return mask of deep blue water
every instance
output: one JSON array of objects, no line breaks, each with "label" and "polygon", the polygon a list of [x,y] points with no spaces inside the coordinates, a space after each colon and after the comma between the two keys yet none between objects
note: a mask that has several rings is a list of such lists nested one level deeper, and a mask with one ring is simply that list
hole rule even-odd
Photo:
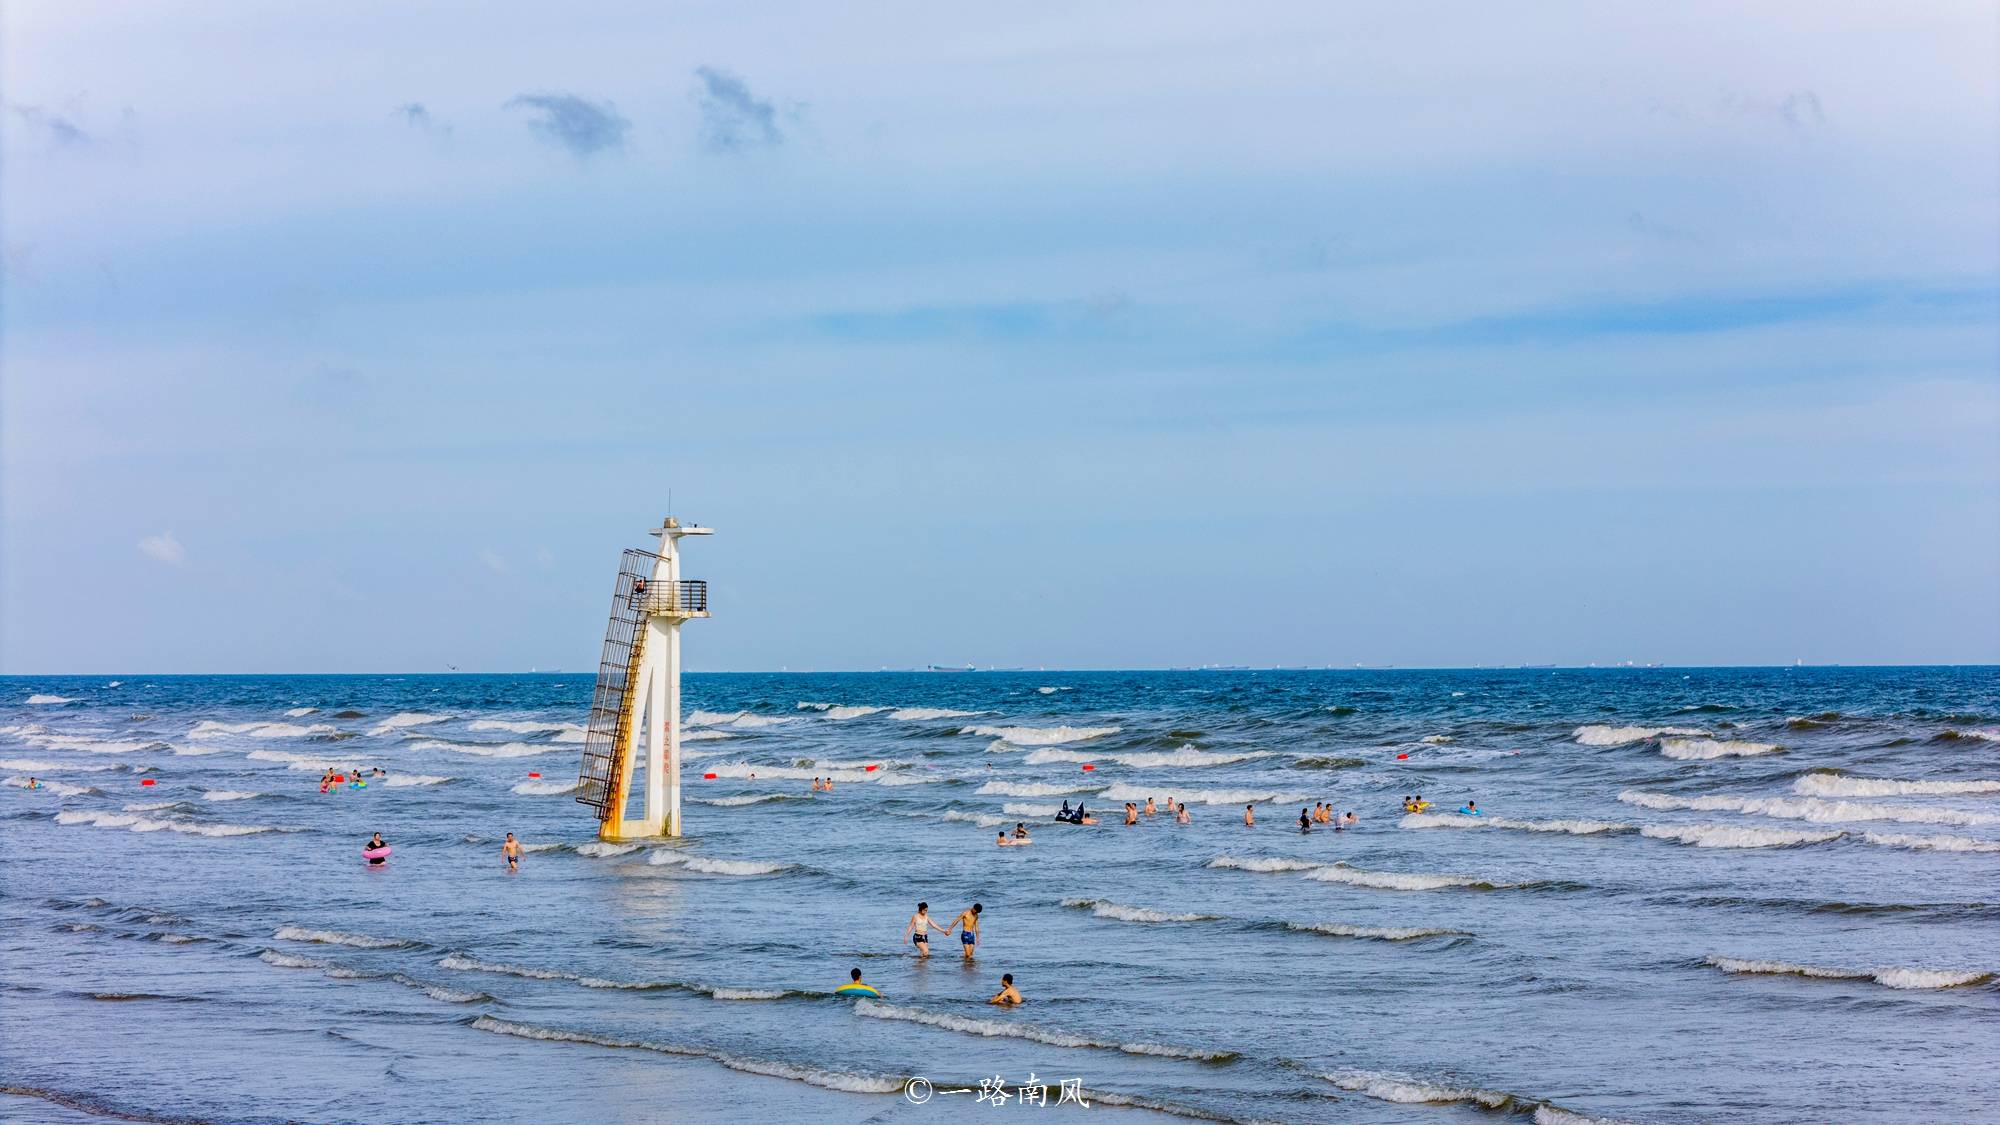
[{"label": "deep blue water", "polygon": [[[0,680],[0,913],[0,1082],[10,1119],[84,1120],[84,1110],[228,1121],[936,1120],[1002,1112],[952,1087],[1079,1079],[1097,1115],[1303,1121],[1569,1120],[1989,1120],[2000,1057],[2000,669],[1977,668],[690,675],[687,838],[654,848],[605,849],[570,794],[591,682],[583,676],[21,677]],[[945,937],[923,964],[898,939],[918,898],[943,922],[979,900],[985,941],[969,967]],[[1118,805],[1152,796],[1187,802],[1193,821],[1119,825]],[[1298,832],[1297,814],[1319,800],[1359,814],[1357,830]],[[366,790],[317,791],[325,764],[387,769]],[[858,965],[886,999],[860,1005],[828,995]],[[1101,826],[1056,825],[1048,814],[1063,798],[1088,800]],[[357,848],[375,830],[396,847],[385,870],[364,869]],[[1030,1000],[1012,1012],[984,1005],[1006,971]],[[505,831],[534,848],[513,876],[498,861]],[[1030,824],[1034,847],[994,848],[995,829]],[[922,1075],[940,1091],[923,1107],[905,1101],[905,1079]],[[1400,796],[1421,791],[1433,813],[1403,817]]]}]

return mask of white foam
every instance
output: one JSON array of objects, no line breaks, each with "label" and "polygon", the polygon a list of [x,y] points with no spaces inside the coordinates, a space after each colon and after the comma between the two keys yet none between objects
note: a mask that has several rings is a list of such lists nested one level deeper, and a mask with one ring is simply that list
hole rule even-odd
[{"label": "white foam", "polygon": [[23,759],[0,759],[0,769],[22,770],[34,774],[40,774],[46,772],[102,772],[122,768],[115,764],[56,763]]},{"label": "white foam", "polygon": [[984,795],[1035,797],[1095,792],[1104,786],[1084,783],[1022,783],[999,781],[991,781],[981,786],[975,793]]},{"label": "white foam", "polygon": [[390,787],[404,787],[427,786],[446,783],[454,779],[446,776],[411,774],[393,774],[380,783]]},{"label": "white foam", "polygon": [[791,717],[769,716],[740,711],[725,714],[697,710],[688,717],[687,724],[698,726],[730,726],[747,729],[753,729],[788,723],[794,721]]},{"label": "white foam", "polygon": [[325,944],[333,944],[368,949],[402,948],[416,943],[403,939],[375,937],[370,935],[306,928],[287,924],[273,933],[275,939]]},{"label": "white foam", "polygon": [[1007,814],[1013,816],[1042,817],[1053,816],[1061,811],[1060,806],[1051,804],[1036,804],[1014,803],[1004,803],[1002,811]]},{"label": "white foam", "polygon": [[1313,870],[1324,865],[1316,862],[1275,857],[1259,857],[1241,858],[1222,854],[1210,860],[1205,866],[1212,868],[1229,868],[1261,873],[1275,873]]},{"label": "white foam", "polygon": [[714,859],[686,854],[678,851],[661,849],[653,852],[646,860],[651,865],[674,866],[701,873],[731,876],[758,876],[774,874],[787,870],[790,864],[756,861]]},{"label": "white foam", "polygon": [[891,709],[886,706],[870,706],[842,705],[827,703],[799,702],[796,706],[798,710],[817,712],[829,720],[842,721],[882,713]]},{"label": "white foam", "polygon": [[628,854],[639,849],[639,845],[596,841],[591,841],[577,847],[576,851],[579,855],[596,858],[608,858]]},{"label": "white foam", "polygon": [[143,812],[158,811],[174,807],[181,802],[174,800],[127,804],[122,806],[123,810],[129,812]]},{"label": "white foam", "polygon": [[1074,690],[1074,688],[1067,686],[1042,686],[1037,688],[1038,694],[1053,694],[1058,692]]},{"label": "white foam", "polygon": [[816,777],[827,777],[839,782],[858,783],[878,780],[879,771],[873,773],[861,770],[838,770],[822,767],[815,769],[738,762],[709,764],[702,769],[704,773],[715,772],[719,778],[740,779],[774,779],[807,780]]},{"label": "white foam", "polygon": [[86,736],[28,733],[20,736],[24,743],[40,749],[51,749],[100,754],[131,754],[172,750],[168,744],[154,740],[136,740],[104,739]]},{"label": "white foam", "polygon": [[932,721],[953,718],[971,717],[993,713],[986,711],[965,711],[942,708],[899,708],[890,713],[889,718],[902,721]]},{"label": "white foam", "polygon": [[250,751],[246,756],[250,760],[282,762],[287,764],[287,768],[301,771],[335,769],[343,770],[360,760],[372,760],[368,755],[344,755],[337,757],[318,755],[303,755],[273,750],[259,749]]},{"label": "white foam", "polygon": [[1926,850],[1962,852],[2000,853],[2000,843],[1946,835],[1885,834],[1866,832],[1860,836],[1865,842],[1876,845]]},{"label": "white foam", "polygon": [[499,730],[522,734],[540,734],[545,733],[558,734],[575,733],[580,737],[587,730],[579,724],[557,720],[515,720],[483,719],[467,724],[468,731],[480,731]]},{"label": "white foam", "polygon": [[1693,728],[1587,725],[1576,728],[1573,734],[1574,740],[1581,744],[1592,746],[1614,746],[1646,741],[1665,736],[1692,738],[1707,737],[1708,731]]},{"label": "white foam", "polygon": [[962,732],[998,739],[1014,746],[1030,747],[1056,745],[1091,740],[1120,732],[1120,727],[1075,727],[1065,725],[1053,727],[1003,726],[975,726],[967,728]]},{"label": "white foam", "polygon": [[[36,778],[39,788],[58,796],[80,796],[100,792],[92,787],[74,785],[55,780]],[[15,776],[4,779],[6,785],[27,789],[28,776]]]},{"label": "white foam", "polygon": [[198,739],[238,737],[257,738],[294,738],[337,733],[337,728],[327,724],[306,725],[277,722],[254,722],[228,723],[212,720],[201,720],[190,731],[188,737]]},{"label": "white foam", "polygon": [[1788,975],[1819,979],[1866,980],[1891,988],[1911,990],[1927,990],[1957,987],[1983,982],[1993,977],[1992,971],[1942,970],[1897,967],[1872,969],[1834,968],[1765,960],[1741,959],[1712,955],[1704,959],[1706,964],[1732,973],[1751,974]]},{"label": "white foam", "polygon": [[2000,815],[1904,805],[1881,805],[1805,797],[1750,798],[1721,795],[1686,797],[1627,789],[1617,796],[1621,802],[1662,810],[1731,811],[1787,819],[1805,820],[1817,823],[1836,823],[1877,820],[1967,826],[2000,824]]},{"label": "white foam", "polygon": [[319,708],[308,706],[289,708],[285,713],[288,717],[297,718],[316,712]]},{"label": "white foam", "polygon": [[1500,886],[1469,876],[1438,874],[1371,871],[1340,864],[1314,868],[1305,874],[1305,878],[1375,889],[1422,891],[1458,888],[1474,888],[1491,889]]},{"label": "white foam", "polygon": [[253,799],[265,795],[259,792],[249,791],[210,790],[203,793],[203,799],[212,802],[218,802]]},{"label": "white foam", "polygon": [[56,823],[64,825],[87,825],[104,828],[122,828],[135,832],[169,831],[181,834],[220,838],[263,833],[279,830],[270,827],[205,824],[153,819],[130,813],[111,813],[81,810],[66,810],[57,814]]},{"label": "white foam", "polygon": [[1447,744],[1453,741],[1452,736],[1441,734],[1433,734],[1422,737],[1421,742],[1426,744],[1437,745]]},{"label": "white foam", "polygon": [[31,695],[24,700],[27,705],[60,705],[75,702],[74,698],[40,693]]},{"label": "white foam", "polygon": [[481,1015],[470,1025],[476,1029],[532,1039],[585,1043],[613,1048],[650,1050],[667,1054],[707,1058],[729,1068],[743,1072],[798,1081],[824,1088],[847,1092],[887,1094],[900,1092],[905,1086],[904,1079],[873,1075],[836,1072],[781,1062],[746,1058],[703,1047],[627,1039],[528,1025]]},{"label": "white foam", "polygon": [[1045,748],[1033,751],[1024,758],[1026,764],[1074,763],[1106,761],[1134,768],[1170,767],[1193,768],[1222,765],[1273,756],[1269,751],[1211,752],[1184,746],[1173,751],[1093,755],[1077,751]]},{"label": "white foam", "polygon": [[449,720],[453,716],[445,714],[412,711],[397,713],[377,723],[369,732],[374,735],[383,735],[407,728],[432,724]]},{"label": "white foam", "polygon": [[[1256,803],[1302,804],[1312,799],[1265,789],[1217,790],[1177,790],[1173,794],[1177,803],[1212,805],[1244,805]],[[1104,790],[1099,799],[1118,802],[1135,801],[1142,804],[1147,797],[1163,795],[1158,787],[1144,789],[1131,785],[1113,785]]]},{"label": "white foam", "polygon": [[954,809],[944,813],[942,818],[948,821],[971,822],[985,828],[993,828],[1002,827],[1010,823],[1010,818],[988,814],[972,813]]},{"label": "white foam", "polygon": [[1633,831],[1633,826],[1621,823],[1575,819],[1541,820],[1524,820],[1492,815],[1472,816],[1446,813],[1442,814],[1405,814],[1399,822],[1399,827],[1413,829],[1436,828],[1456,828],[1465,829],[1492,828],[1578,835],[1589,835]]},{"label": "white foam", "polygon": [[1982,779],[1958,780],[1909,780],[1857,777],[1838,774],[1814,773],[1796,779],[1793,784],[1794,791],[1806,795],[1828,797],[1860,797],[1979,794],[2000,792],[2000,780]]},{"label": "white foam", "polygon": [[528,780],[514,785],[511,790],[514,794],[529,795],[555,795],[572,792],[579,783],[575,780]]},{"label": "white foam", "polygon": [[787,794],[768,793],[767,794],[745,795],[716,798],[693,798],[696,802],[719,807],[740,807],[760,803],[792,799]]},{"label": "white foam", "polygon": [[979,1036],[1017,1038],[1059,1047],[1115,1050],[1131,1054],[1213,1061],[1231,1058],[1233,1053],[1140,1042],[1121,1042],[1006,1020],[975,1018],[896,1005],[873,999],[862,999],[855,1003],[855,1014],[881,1019],[911,1022]]},{"label": "white foam", "polygon": [[1643,836],[1704,848],[1741,848],[1786,847],[1828,842],[1844,835],[1841,831],[1790,830],[1712,825],[1673,826],[1649,825],[1640,829]]},{"label": "white foam", "polygon": [[1948,732],[1959,738],[1967,738],[1991,742],[2000,742],[2000,730],[1973,729],[1969,730],[1955,730]]},{"label": "white foam", "polygon": [[436,740],[420,740],[410,743],[409,748],[413,750],[437,750],[495,758],[516,758],[557,752],[560,748],[550,743],[470,743]]},{"label": "white foam", "polygon": [[1777,752],[1780,748],[1777,744],[1729,740],[1665,738],[1660,741],[1660,752],[1667,757],[1679,760],[1710,760],[1735,756],[1751,756]]},{"label": "white foam", "polygon": [[1115,903],[1103,900],[1073,898],[1063,900],[1061,905],[1067,908],[1089,909],[1095,917],[1138,923],[1181,923],[1216,920],[1219,916],[1196,913],[1177,913]]},{"label": "white foam", "polygon": [[1414,927],[1392,928],[1367,927],[1336,923],[1289,923],[1285,924],[1289,930],[1338,936],[1391,941],[1401,941],[1440,936],[1466,936],[1464,931],[1436,928],[1420,928]]},{"label": "white foam", "polygon": [[1510,1094],[1468,1086],[1442,1085],[1410,1077],[1363,1071],[1334,1075],[1323,1075],[1326,1079],[1342,1089],[1382,1101],[1401,1104],[1468,1103],[1495,1110],[1505,1107],[1515,1099]]},{"label": "white foam", "polygon": [[726,732],[714,730],[695,730],[682,733],[682,742],[728,739],[731,736]]}]

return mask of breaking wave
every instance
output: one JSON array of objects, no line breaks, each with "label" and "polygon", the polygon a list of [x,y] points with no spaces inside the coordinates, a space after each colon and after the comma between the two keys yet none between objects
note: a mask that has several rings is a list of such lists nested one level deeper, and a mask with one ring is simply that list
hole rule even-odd
[{"label": "breaking wave", "polygon": [[993,713],[988,711],[965,711],[942,708],[900,708],[893,711],[888,715],[891,719],[903,721],[931,721],[954,718],[974,717]]},{"label": "breaking wave", "polygon": [[375,735],[383,735],[399,730],[417,726],[428,725],[449,720],[452,715],[412,711],[397,713],[377,723],[369,732]]},{"label": "breaking wave", "polygon": [[1678,760],[1709,760],[1734,756],[1751,756],[1777,752],[1781,748],[1776,744],[1726,740],[1666,738],[1661,740],[1660,750],[1663,755]]},{"label": "breaking wave", "polygon": [[1305,878],[1320,881],[1340,883],[1367,888],[1412,891],[1455,889],[1494,890],[1512,886],[1508,884],[1497,884],[1468,876],[1437,874],[1370,871],[1341,864],[1317,867],[1306,873]]},{"label": "breaking wave", "polygon": [[817,712],[829,720],[842,721],[881,713],[891,709],[885,706],[860,706],[825,703],[799,702],[796,706],[800,710]]},{"label": "breaking wave", "polygon": [[1704,959],[1704,964],[1732,973],[1760,975],[1787,975],[1818,979],[1867,980],[1890,988],[1910,990],[1929,990],[1959,987],[1987,982],[1995,975],[1991,971],[1941,970],[1913,968],[1848,969],[1796,964],[1776,961],[1739,959],[1713,955]]},{"label": "breaking wave", "polygon": [[1928,850],[1959,852],[2000,853],[2000,843],[1946,835],[1927,835],[1889,834],[1866,832],[1860,836],[1864,841],[1873,845]]},{"label": "breaking wave", "polygon": [[962,733],[995,738],[1014,746],[1033,747],[1056,745],[1090,740],[1117,733],[1120,727],[1075,727],[1064,725],[1053,727],[1012,726],[1008,727],[978,726],[964,728]]},{"label": "breaking wave", "polygon": [[[1272,790],[1259,789],[1255,790],[1174,790],[1172,795],[1177,802],[1210,805],[1241,805],[1257,803],[1303,803],[1311,798],[1285,794]],[[1130,800],[1142,803],[1149,796],[1164,796],[1162,788],[1143,789],[1132,785],[1112,785],[1100,793],[1100,799],[1121,802]]]},{"label": "breaking wave", "polygon": [[768,716],[741,711],[724,714],[697,710],[688,716],[687,723],[693,726],[721,726],[725,725],[748,729],[764,727],[792,722],[792,717]]},{"label": "breaking wave", "polygon": [[287,924],[273,933],[275,939],[325,944],[343,945],[356,948],[373,949],[406,948],[420,943],[404,939],[374,937],[369,935],[306,928]]},{"label": "breaking wave", "polygon": [[1880,820],[1961,826],[1965,827],[2000,823],[2000,815],[1902,805],[1879,805],[1805,797],[1750,798],[1718,795],[1686,797],[1626,789],[1618,794],[1619,801],[1647,808],[1662,810],[1729,811],[1822,823]]},{"label": "breaking wave", "polygon": [[33,774],[56,771],[65,772],[101,772],[125,768],[117,764],[54,763],[22,759],[0,759],[0,769],[20,770]]},{"label": "breaking wave", "polygon": [[1316,862],[1276,857],[1254,857],[1244,858],[1226,855],[1221,855],[1209,860],[1205,867],[1223,869],[1236,869],[1260,873],[1277,873],[1313,870],[1324,865]]},{"label": "breaking wave", "polygon": [[104,828],[122,828],[135,832],[171,831],[180,834],[218,838],[258,834],[280,830],[271,827],[218,824],[202,824],[148,818],[129,813],[112,813],[78,810],[66,810],[55,815],[56,823],[64,825],[87,825]]},{"label": "breaking wave", "polygon": [[639,849],[639,845],[598,841],[591,841],[580,845],[575,849],[577,854],[588,857],[599,858],[608,858],[628,854]]},{"label": "breaking wave", "polygon": [[1813,773],[1797,778],[1793,784],[1794,791],[1804,795],[1830,797],[1847,797],[1950,795],[2000,793],[2000,780],[1982,779],[1960,780],[1906,780],[1849,776],[1837,773]]},{"label": "breaking wave", "polygon": [[204,792],[202,799],[213,802],[217,802],[252,799],[264,796],[262,793],[251,791],[210,790]]},{"label": "breaking wave", "polygon": [[528,780],[515,785],[511,789],[512,793],[524,795],[555,795],[572,792],[579,785],[577,780],[562,781],[558,780]]},{"label": "breaking wave", "polygon": [[29,705],[60,705],[75,702],[73,697],[65,697],[49,694],[32,694],[26,698],[25,703]]},{"label": "breaking wave", "polygon": [[655,850],[646,861],[654,866],[673,866],[700,873],[730,876],[760,876],[780,873],[791,869],[794,865],[772,862],[716,859],[690,855],[670,850]]},{"label": "breaking wave", "polygon": [[1471,936],[1467,931],[1439,928],[1386,928],[1366,927],[1335,923],[1297,923],[1287,922],[1286,928],[1293,931],[1317,933],[1326,935],[1392,941],[1403,941],[1442,936]]},{"label": "breaking wave", "polygon": [[1073,898],[1064,900],[1061,904],[1064,908],[1087,909],[1096,917],[1136,923],[1182,923],[1218,920],[1220,916],[1196,913],[1173,913],[1141,907],[1129,906],[1103,900]]},{"label": "breaking wave", "polygon": [[680,1056],[706,1058],[732,1070],[798,1081],[828,1089],[858,1093],[892,1094],[900,1092],[906,1084],[904,1079],[877,1075],[830,1071],[786,1062],[749,1058],[702,1046],[629,1039],[535,1026],[481,1015],[469,1025],[475,1029],[531,1039],[583,1043],[619,1049],[639,1049]]},{"label": "breaking wave", "polygon": [[1673,826],[1649,825],[1640,829],[1643,836],[1704,848],[1743,848],[1788,847],[1823,843],[1837,839],[1845,834],[1840,831],[1792,830],[1712,825]]},{"label": "breaking wave", "polygon": [[1454,828],[1473,829],[1485,827],[1578,835],[1590,835],[1635,831],[1634,826],[1621,823],[1575,819],[1547,820],[1523,820],[1487,815],[1477,817],[1451,814],[1405,814],[1399,822],[1399,827],[1416,829],[1431,828]]},{"label": "breaking wave", "polygon": [[403,787],[426,786],[441,784],[454,780],[446,776],[411,774],[393,774],[381,783],[389,787]]},{"label": "breaking wave", "polygon": [[514,742],[502,743],[481,743],[426,739],[410,743],[409,750],[437,750],[497,758],[516,758],[558,752],[562,749],[555,744]]},{"label": "breaking wave", "polygon": [[228,723],[211,720],[201,720],[189,732],[188,737],[198,739],[233,737],[278,738],[291,738],[333,734],[338,729],[328,724],[305,725],[277,722],[256,722]]},{"label": "breaking wave", "polygon": [[1205,1062],[1224,1062],[1236,1057],[1236,1053],[1140,1042],[1123,1042],[1016,1022],[963,1016],[896,1005],[873,999],[862,999],[855,1004],[855,1014],[881,1019],[911,1022],[979,1036],[1017,1038],[1059,1047],[1114,1050],[1130,1054],[1198,1060]]},{"label": "breaking wave", "polygon": [[1066,783],[1019,783],[999,781],[992,781],[981,786],[975,793],[982,795],[1029,797],[1056,796],[1094,792],[1104,787],[1085,783],[1074,784]]}]

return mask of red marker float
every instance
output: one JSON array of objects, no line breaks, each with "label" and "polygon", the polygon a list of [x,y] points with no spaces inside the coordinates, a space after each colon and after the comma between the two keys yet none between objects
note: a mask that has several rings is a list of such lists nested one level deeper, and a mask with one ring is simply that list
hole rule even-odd
[{"label": "red marker float", "polygon": [[869,764],[864,766],[864,770],[867,772],[871,772],[875,771],[879,768],[879,764]]},{"label": "red marker float", "polygon": [[1083,771],[1094,771],[1096,765],[1087,763],[1081,766]]},{"label": "red marker float", "polygon": [[140,781],[141,786],[152,786],[156,784],[155,780],[150,778],[145,778]]},{"label": "red marker float", "polygon": [[542,775],[538,772],[529,772],[527,776],[532,779],[539,779]]},{"label": "red marker float", "polygon": [[712,772],[703,774],[703,779],[712,780],[717,779],[717,774]]},{"label": "red marker float", "polygon": [[1398,760],[1407,760],[1410,754],[1406,753],[1400,753],[1396,756]]}]

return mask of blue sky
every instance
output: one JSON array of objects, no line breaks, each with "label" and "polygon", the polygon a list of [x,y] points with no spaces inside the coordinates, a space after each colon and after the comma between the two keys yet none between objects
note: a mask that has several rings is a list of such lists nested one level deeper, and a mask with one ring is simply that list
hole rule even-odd
[{"label": "blue sky", "polygon": [[687,640],[691,666],[720,669],[1021,665],[1967,662],[2000,659],[2000,119],[1988,4],[1354,9],[1331,5],[1025,4],[979,13],[915,5],[472,5],[117,5],[63,1],[0,8],[0,503],[0,669],[8,672],[496,670],[592,667],[615,556],[674,506],[721,531],[688,552],[719,613]]}]

